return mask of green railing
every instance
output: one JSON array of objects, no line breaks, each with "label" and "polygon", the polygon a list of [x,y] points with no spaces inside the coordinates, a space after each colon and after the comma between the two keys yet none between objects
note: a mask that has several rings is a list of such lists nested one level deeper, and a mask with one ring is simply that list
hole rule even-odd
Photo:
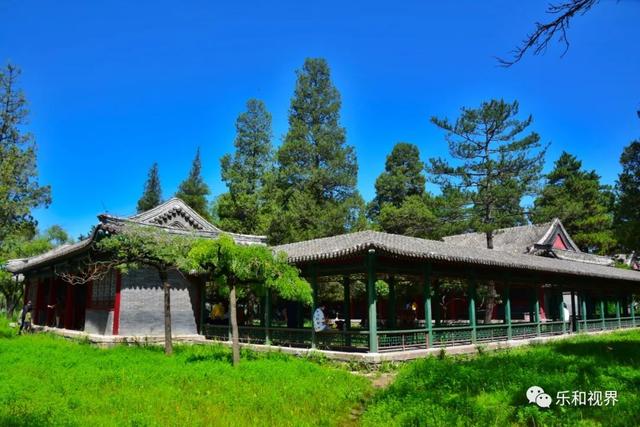
[{"label": "green railing", "polygon": [[379,351],[385,351],[402,350],[422,348],[428,348],[428,332],[424,329],[411,329],[409,330],[384,330],[378,331],[378,345]]},{"label": "green railing", "polygon": [[[247,326],[239,326],[239,339],[241,343],[260,344],[268,344],[287,347],[316,348],[320,349],[363,352],[369,350],[369,331],[360,329],[332,330],[315,333],[309,328],[299,328]],[[470,326],[450,326],[433,328],[430,341],[427,329],[385,330],[378,330],[378,351],[398,351],[434,347],[442,347],[467,344],[504,341],[509,339],[509,325],[502,323],[500,324],[476,325],[476,340],[472,340],[474,329]],[[511,339],[523,339],[569,333],[569,324],[561,321],[517,323],[511,323]],[[633,317],[616,318],[577,320],[578,331],[585,332],[640,326]],[[203,333],[209,339],[228,342],[230,338],[230,330],[228,325],[205,325]]]},{"label": "green railing", "polygon": [[528,322],[524,323],[512,323],[512,339],[523,339],[530,338],[538,336],[537,323],[533,322]]},{"label": "green railing", "polygon": [[459,345],[472,343],[472,328],[469,326],[461,326],[457,327],[449,327],[433,328],[433,334],[432,345],[435,347],[440,347],[450,345]]}]

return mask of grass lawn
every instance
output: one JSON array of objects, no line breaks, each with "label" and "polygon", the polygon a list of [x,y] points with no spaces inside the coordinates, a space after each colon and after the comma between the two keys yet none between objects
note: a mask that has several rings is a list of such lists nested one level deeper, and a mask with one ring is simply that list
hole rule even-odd
[{"label": "grass lawn", "polygon": [[[464,357],[427,358],[402,365],[390,386],[374,394],[369,379],[331,365],[275,353],[267,354],[245,352],[239,369],[231,368],[229,350],[218,346],[178,346],[173,357],[165,358],[160,347],[119,347],[107,350],[42,334],[17,337],[0,320],[0,425],[180,425],[296,425],[427,425],[432,426],[485,425],[586,425],[627,426],[640,424],[640,330],[596,336],[584,336],[551,344]],[[563,390],[575,391],[616,390],[619,400],[615,406],[555,406],[556,393]],[[524,393],[532,385],[540,386],[553,397],[554,405],[546,410],[528,402]],[[350,419],[350,412],[360,413],[366,409],[358,421]]]},{"label": "grass lawn", "polygon": [[[640,425],[640,331],[636,330],[596,336],[584,336],[551,344],[484,354],[471,358],[429,358],[410,363],[401,368],[397,377],[390,387],[376,395],[368,405],[362,421],[365,426],[384,425],[418,425],[441,426],[475,425],[484,426],[501,425],[580,425],[629,426]],[[556,392],[565,390],[575,391],[616,390],[619,400],[615,406],[555,406]],[[552,396],[554,403],[548,410],[529,403],[524,393],[532,385],[540,386]]]},{"label": "grass lawn", "polygon": [[353,406],[361,405],[371,390],[369,381],[344,370],[274,353],[267,355],[245,353],[239,369],[232,368],[228,349],[217,346],[177,346],[174,357],[165,357],[161,348],[119,347],[107,350],[42,334],[12,337],[5,324],[0,326],[0,426],[24,425],[33,426],[58,425],[172,425],[176,426],[207,425],[340,425],[350,422],[349,414]]}]

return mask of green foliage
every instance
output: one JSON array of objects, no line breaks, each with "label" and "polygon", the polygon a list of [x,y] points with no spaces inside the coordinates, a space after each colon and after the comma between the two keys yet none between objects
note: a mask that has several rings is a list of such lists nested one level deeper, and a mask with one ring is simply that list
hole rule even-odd
[{"label": "green foliage", "polygon": [[622,170],[616,183],[616,200],[614,220],[615,235],[623,250],[640,252],[640,141],[634,141],[625,148],[620,159]]},{"label": "green foliage", "polygon": [[193,161],[191,169],[187,178],[181,183],[175,197],[180,198],[188,205],[207,220],[211,219],[208,209],[207,197],[210,193],[209,188],[201,176],[201,170],[200,149],[198,148],[196,155]]},{"label": "green foliage", "polygon": [[[637,392],[637,381],[640,376],[640,331],[630,331],[598,336],[585,336],[550,344],[498,352],[482,352],[473,358],[433,357],[403,365],[393,385],[377,395],[367,408],[362,421],[365,426],[383,425],[388,426],[421,425],[440,426],[485,425],[603,425],[620,426],[635,425],[640,414],[640,397]],[[528,403],[524,393],[532,385],[540,386],[555,399],[557,391],[617,390],[619,401],[615,406],[579,406],[565,407],[553,405],[547,410]]]},{"label": "green foliage", "polygon": [[192,266],[206,272],[210,273],[218,285],[230,286],[230,281],[243,287],[263,286],[274,291],[285,299],[300,301],[308,305],[312,303],[312,294],[310,284],[300,277],[297,268],[287,263],[286,256],[282,253],[274,255],[269,248],[259,245],[237,245],[231,237],[224,235],[214,240],[201,239],[196,242],[188,253],[188,258]]},{"label": "green foliage", "polygon": [[166,270],[172,268],[183,268],[188,267],[187,255],[195,241],[194,237],[190,235],[176,234],[169,233],[165,230],[149,226],[125,225],[118,233],[101,238],[96,244],[96,249],[108,259],[114,262],[123,271],[138,268],[144,265],[150,266],[160,270]]},{"label": "green foliage", "polygon": [[37,148],[33,135],[22,130],[27,120],[28,113],[25,96],[16,86],[20,71],[12,65],[8,64],[4,69],[0,70],[0,244],[12,233],[20,230],[28,225],[35,228],[36,223],[31,214],[31,209],[39,207],[46,207],[51,203],[50,186],[40,186],[37,180],[36,154]]},{"label": "green foliage", "polygon": [[255,234],[265,233],[268,223],[266,218],[269,198],[273,195],[265,187],[269,178],[273,173],[273,155],[271,143],[272,134],[271,123],[271,115],[267,110],[265,105],[261,100],[251,99],[246,104],[247,110],[238,116],[236,123],[236,138],[234,142],[235,150],[233,157],[228,154],[221,158],[221,169],[222,179],[227,185],[229,192],[221,195],[217,201],[216,207],[219,227],[226,231]]},{"label": "green foliage", "polygon": [[388,297],[389,293],[390,292],[388,283],[385,281],[380,279],[375,282],[375,284],[376,294],[378,298],[385,299]]},{"label": "green foliage", "polygon": [[425,187],[426,179],[423,172],[424,168],[424,164],[420,159],[420,155],[418,147],[413,144],[401,142],[395,145],[386,160],[384,172],[379,175],[375,183],[376,195],[368,207],[368,214],[371,219],[375,220],[382,208],[384,204],[389,204],[393,207],[400,208],[404,201],[411,196],[422,196],[425,192]]},{"label": "green foliage", "polygon": [[438,227],[440,223],[436,217],[432,208],[433,201],[430,195],[426,194],[409,196],[397,207],[391,203],[383,203],[377,219],[380,228],[385,232],[423,238],[433,238],[438,237]]},{"label": "green foliage", "polygon": [[137,212],[139,213],[147,211],[161,204],[162,202],[162,193],[159,175],[158,164],[154,162],[148,173],[147,181],[145,182],[144,191],[137,204]]},{"label": "green foliage", "polygon": [[277,154],[278,167],[272,218],[269,230],[270,240],[275,244],[338,234],[358,229],[364,225],[361,213],[365,205],[356,189],[358,167],[354,148],[346,144],[345,130],[339,123],[341,102],[339,93],[331,81],[329,67],[325,59],[307,59],[297,75],[296,87],[291,103],[289,118],[289,129]]},{"label": "green foliage", "polygon": [[[340,369],[277,353],[243,352],[244,363],[234,370],[229,363],[230,351],[222,346],[177,346],[174,357],[166,358],[158,347],[137,347],[121,346],[110,349],[103,349],[42,334],[0,340],[0,426],[123,425],[141,426],[182,425],[189,426],[222,425],[253,426],[276,425],[290,426],[341,425],[349,421],[350,410],[372,391],[368,380]],[[0,319],[0,337],[4,335],[4,328]]]},{"label": "green foliage", "polygon": [[582,163],[573,155],[563,152],[554,165],[554,169],[546,176],[547,182],[540,195],[535,201],[531,216],[534,223],[541,223],[549,221],[555,218],[559,218],[577,245],[584,251],[605,254],[609,253],[616,243],[612,230],[612,221],[613,197],[609,188],[600,184],[600,177],[593,171],[582,170]]},{"label": "green foliage", "polygon": [[461,189],[470,202],[468,213],[469,217],[465,224],[474,230],[487,233],[487,246],[492,248],[492,234],[495,229],[517,225],[525,221],[521,201],[523,196],[534,194],[537,189],[546,149],[541,147],[539,134],[533,132],[522,136],[533,120],[531,115],[524,120],[518,120],[519,102],[507,103],[503,100],[492,100],[482,103],[478,109],[462,108],[460,117],[453,124],[447,119],[431,118],[434,124],[447,132],[446,139],[449,145],[449,152],[455,163],[439,158],[430,160],[429,172],[433,181],[442,186]]}]

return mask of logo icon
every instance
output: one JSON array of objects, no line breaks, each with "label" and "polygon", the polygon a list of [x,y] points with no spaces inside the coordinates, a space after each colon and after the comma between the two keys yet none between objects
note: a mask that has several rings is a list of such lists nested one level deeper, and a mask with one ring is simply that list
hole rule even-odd
[{"label": "logo icon", "polygon": [[552,400],[551,396],[548,394],[546,394],[542,388],[538,386],[531,386],[526,392],[526,396],[529,402],[529,403],[533,403],[537,404],[540,408],[548,408],[551,406]]}]

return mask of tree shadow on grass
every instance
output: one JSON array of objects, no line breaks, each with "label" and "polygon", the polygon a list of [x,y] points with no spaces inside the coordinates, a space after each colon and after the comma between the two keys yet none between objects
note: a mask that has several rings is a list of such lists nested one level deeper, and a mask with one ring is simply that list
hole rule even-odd
[{"label": "tree shadow on grass", "polygon": [[640,339],[630,339],[622,340],[618,338],[612,338],[589,341],[565,342],[558,343],[554,345],[554,350],[561,354],[569,356],[575,356],[594,359],[599,363],[607,364],[613,363],[630,366],[640,366]]}]

